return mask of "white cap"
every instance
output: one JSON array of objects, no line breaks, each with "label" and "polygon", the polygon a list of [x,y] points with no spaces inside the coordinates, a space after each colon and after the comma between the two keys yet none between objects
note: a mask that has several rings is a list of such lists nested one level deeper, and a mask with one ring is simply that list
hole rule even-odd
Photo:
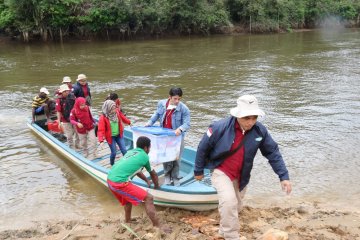
[{"label": "white cap", "polygon": [[63,76],[63,80],[62,83],[71,83],[71,78],[69,76],[65,76],[64,78]]},{"label": "white cap", "polygon": [[77,79],[75,80],[78,81],[84,79],[86,80],[87,78],[85,74],[79,74]]},{"label": "white cap", "polygon": [[245,95],[240,97],[239,97],[237,101],[237,107],[231,109],[230,112],[231,115],[237,118],[240,118],[250,116],[263,116],[266,114],[259,108],[258,103],[258,101],[255,96],[251,95]]},{"label": "white cap", "polygon": [[40,89],[40,93],[44,93],[48,95],[49,93],[50,92],[46,89],[48,88],[43,87]]},{"label": "white cap", "polygon": [[59,89],[59,93],[61,93],[65,91],[69,91],[70,90],[67,84],[62,84],[64,85],[61,85]]}]

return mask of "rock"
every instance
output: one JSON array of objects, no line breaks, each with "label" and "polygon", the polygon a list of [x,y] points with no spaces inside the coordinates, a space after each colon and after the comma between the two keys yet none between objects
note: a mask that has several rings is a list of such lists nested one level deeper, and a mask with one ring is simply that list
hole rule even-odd
[{"label": "rock", "polygon": [[287,240],[289,239],[288,234],[287,232],[282,231],[275,229],[270,229],[267,231],[256,240]]}]

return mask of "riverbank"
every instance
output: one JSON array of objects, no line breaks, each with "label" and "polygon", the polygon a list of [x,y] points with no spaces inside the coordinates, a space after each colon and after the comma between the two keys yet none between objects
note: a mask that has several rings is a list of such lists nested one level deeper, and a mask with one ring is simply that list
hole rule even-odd
[{"label": "riverbank", "polygon": [[[33,227],[8,230],[0,232],[0,239],[41,239],[46,240],[57,239],[170,239],[184,240],[186,239],[220,239],[217,234],[219,223],[219,216],[217,210],[205,212],[194,212],[177,209],[166,209],[158,210],[158,215],[166,225],[172,229],[172,233],[165,233],[153,227],[144,212],[137,216],[134,216],[134,222],[130,224],[126,224],[122,223],[122,217],[112,216],[95,216],[95,214],[91,214],[84,219],[67,221],[67,219],[42,222],[35,222]],[[270,229],[278,229],[288,234],[290,240],[296,240],[316,239],[329,240],[351,240],[360,238],[360,212],[354,211],[345,211],[338,209],[321,206],[317,203],[303,202],[295,205],[283,207],[278,206],[260,207],[245,206],[240,215],[240,234],[243,239],[264,239],[260,237]]]}]

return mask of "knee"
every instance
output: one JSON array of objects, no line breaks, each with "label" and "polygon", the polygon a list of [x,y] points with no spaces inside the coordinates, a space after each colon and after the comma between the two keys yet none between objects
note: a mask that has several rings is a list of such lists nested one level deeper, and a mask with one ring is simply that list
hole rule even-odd
[{"label": "knee", "polygon": [[236,198],[235,199],[233,198],[223,198],[225,199],[221,199],[220,203],[219,201],[219,206],[224,209],[228,209],[230,210],[239,208],[238,207],[238,202]]}]

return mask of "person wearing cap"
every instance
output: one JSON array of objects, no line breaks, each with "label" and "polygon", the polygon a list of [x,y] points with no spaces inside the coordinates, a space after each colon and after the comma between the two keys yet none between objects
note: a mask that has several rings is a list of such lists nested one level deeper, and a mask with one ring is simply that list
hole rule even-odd
[{"label": "person wearing cap", "polygon": [[36,121],[35,120],[35,115],[40,115],[45,114],[48,122],[50,121],[51,123],[50,115],[53,102],[54,103],[49,97],[49,91],[44,87],[43,86],[40,90],[39,94],[33,98],[32,105],[32,122]]},{"label": "person wearing cap", "polygon": [[[183,93],[181,88],[176,88],[174,87],[170,89],[168,99],[163,99],[158,102],[157,109],[145,126],[152,126],[155,122],[159,120],[160,126],[164,128],[173,129],[176,135],[177,136],[181,135],[190,128],[190,113],[189,109],[181,100]],[[184,145],[184,138],[183,136],[181,146],[179,159],[177,160],[163,163],[164,172],[165,178],[165,184],[169,185],[173,185],[177,186],[179,183],[179,170],[181,155]]]},{"label": "person wearing cap", "polygon": [[58,123],[58,127],[59,129],[63,128],[65,136],[66,136],[68,145],[70,148],[75,149],[75,146],[79,146],[79,140],[75,128],[70,122],[70,113],[73,107],[75,102],[75,98],[74,94],[70,91],[70,89],[67,84],[62,84],[59,89],[59,94],[62,94],[57,98],[56,103],[56,107],[55,107],[57,114]]},{"label": "person wearing cap", "polygon": [[[72,85],[71,81],[72,82],[70,77],[69,76],[65,76],[64,78],[63,76],[62,84],[66,84],[69,88],[71,92],[72,89]],[[63,95],[60,93],[60,89],[57,89],[55,93],[55,96],[61,97]]]},{"label": "person wearing cap", "polygon": [[263,156],[267,158],[274,172],[278,175],[282,189],[289,195],[292,189],[289,179],[289,174],[277,144],[273,139],[264,125],[257,121],[258,116],[264,116],[265,114],[259,107],[256,97],[251,95],[245,95],[238,98],[236,107],[230,110],[231,116],[211,124],[201,140],[198,146],[195,162],[194,175],[197,180],[202,180],[204,176],[204,168],[213,170],[211,178],[212,185],[217,189],[219,201],[220,225],[219,232],[220,236],[226,239],[239,239],[239,222],[238,213],[242,206],[242,199],[245,195],[246,187],[249,182],[254,159],[259,148]]},{"label": "person wearing cap", "polygon": [[91,106],[91,94],[89,86],[87,82],[87,76],[84,74],[79,74],[76,80],[77,81],[76,84],[73,85],[73,90],[72,90],[76,98],[81,97],[85,98],[88,106]]}]

